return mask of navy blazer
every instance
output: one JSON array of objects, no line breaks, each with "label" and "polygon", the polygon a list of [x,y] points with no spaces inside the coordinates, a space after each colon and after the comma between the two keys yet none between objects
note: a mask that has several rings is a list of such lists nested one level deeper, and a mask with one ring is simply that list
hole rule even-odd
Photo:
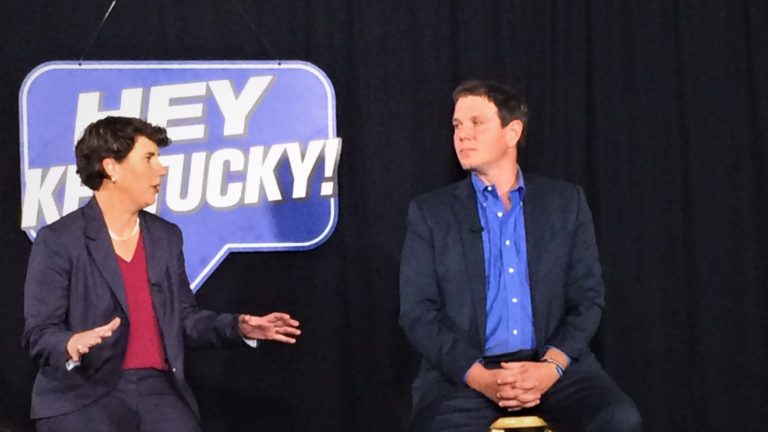
[{"label": "navy blazer", "polygon": [[[401,258],[400,279],[400,323],[411,343],[422,356],[421,368],[413,384],[414,413],[457,386],[466,386],[462,378],[472,364],[483,356],[486,326],[486,284],[482,232],[475,191],[469,177],[459,182],[416,198],[409,207],[406,235]],[[598,327],[604,303],[604,289],[591,214],[582,191],[579,187],[562,181],[527,175],[525,181],[524,214],[529,277],[537,353],[542,356],[548,346],[554,346],[566,353],[577,367],[599,367],[589,348],[589,342]]]},{"label": "navy blazer", "polygon": [[[31,252],[25,286],[25,326],[22,342],[39,368],[32,394],[31,415],[33,419],[73,412],[115,388],[120,377],[130,328],[123,279],[100,207],[94,197],[88,204],[39,231]],[[199,417],[197,405],[184,376],[184,347],[216,347],[240,342],[237,315],[198,310],[186,273],[182,249],[182,234],[177,226],[151,213],[141,211],[139,215],[146,254],[151,293],[169,368],[182,397]],[[121,324],[112,336],[83,356],[81,365],[67,372],[65,365],[68,359],[66,344],[73,334],[107,324],[115,317],[121,318]]]}]

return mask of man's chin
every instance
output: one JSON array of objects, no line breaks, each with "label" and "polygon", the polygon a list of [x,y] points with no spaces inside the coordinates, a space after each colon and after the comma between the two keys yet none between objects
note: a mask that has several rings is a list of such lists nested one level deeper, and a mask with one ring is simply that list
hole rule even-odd
[{"label": "man's chin", "polygon": [[474,166],[475,165],[468,161],[464,161],[460,160],[459,162],[463,170],[467,171],[471,171],[474,167]]}]

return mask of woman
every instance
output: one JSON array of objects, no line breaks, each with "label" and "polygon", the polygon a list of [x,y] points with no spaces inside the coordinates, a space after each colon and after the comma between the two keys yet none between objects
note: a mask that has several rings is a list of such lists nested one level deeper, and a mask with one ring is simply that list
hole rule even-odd
[{"label": "woman", "polygon": [[76,146],[77,170],[84,184],[94,191],[94,196],[84,207],[41,229],[33,245],[25,287],[25,329],[22,341],[39,367],[32,395],[32,416],[39,431],[103,430],[108,431],[200,431],[198,407],[184,376],[184,347],[221,347],[245,342],[255,347],[256,340],[272,340],[292,344],[300,333],[298,322],[282,312],[262,316],[219,314],[197,308],[187,278],[182,250],[182,235],[177,226],[141,209],[153,204],[167,169],[159,163],[159,149],[170,144],[165,129],[135,118],[107,117],[88,126]]}]

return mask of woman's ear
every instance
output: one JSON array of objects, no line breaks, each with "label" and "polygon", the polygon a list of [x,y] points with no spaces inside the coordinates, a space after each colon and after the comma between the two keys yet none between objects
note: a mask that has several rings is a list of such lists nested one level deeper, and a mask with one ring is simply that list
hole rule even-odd
[{"label": "woman's ear", "polygon": [[112,158],[106,158],[102,160],[102,167],[103,171],[110,180],[114,183],[117,179],[117,162]]}]

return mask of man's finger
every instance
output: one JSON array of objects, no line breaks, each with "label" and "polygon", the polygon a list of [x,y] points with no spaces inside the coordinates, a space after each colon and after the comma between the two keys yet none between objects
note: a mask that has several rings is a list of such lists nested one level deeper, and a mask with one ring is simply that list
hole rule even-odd
[{"label": "man's finger", "polygon": [[526,390],[526,391],[535,389],[537,387],[537,383],[532,381],[522,380],[521,380],[517,382],[517,386],[516,387],[520,389]]},{"label": "man's finger", "polygon": [[502,369],[509,370],[523,370],[527,369],[527,365],[526,362],[501,362],[500,365]]},{"label": "man's finger", "polygon": [[501,371],[497,375],[497,384],[502,385],[515,385],[523,380],[522,375],[516,371],[499,370]]},{"label": "man's finger", "polygon": [[524,408],[530,408],[535,406],[539,404],[540,403],[540,399],[535,399],[535,400],[525,403],[521,406]]},{"label": "man's finger", "polygon": [[516,399],[524,405],[528,403],[534,402],[539,400],[540,399],[540,395],[535,393],[524,393],[519,395]]},{"label": "man's finger", "polygon": [[503,399],[498,402],[499,406],[503,408],[507,408],[512,410],[516,409],[520,409],[522,406],[521,402],[515,399]]},{"label": "man's finger", "polygon": [[496,395],[498,399],[509,400],[516,400],[522,393],[522,391],[516,390],[507,390],[499,392]]},{"label": "man's finger", "polygon": [[516,387],[518,386],[516,385],[520,380],[520,376],[502,376],[497,380],[496,384],[499,385],[513,385]]}]

